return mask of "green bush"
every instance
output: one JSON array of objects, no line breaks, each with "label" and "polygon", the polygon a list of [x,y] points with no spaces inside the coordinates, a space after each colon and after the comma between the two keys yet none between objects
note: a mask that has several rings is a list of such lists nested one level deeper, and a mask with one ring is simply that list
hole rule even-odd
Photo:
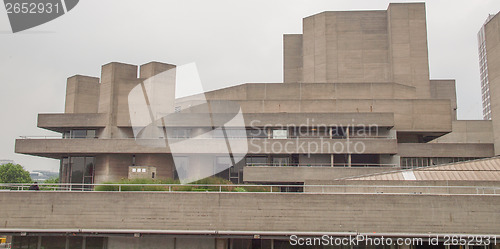
[{"label": "green bush", "polygon": [[[39,186],[40,190],[52,190],[56,189],[57,191],[58,185],[41,185]],[[58,183],[59,183],[59,177],[53,177],[48,179],[44,181],[43,180],[43,184]]]},{"label": "green bush", "polygon": [[[170,186],[147,186],[149,184],[177,184],[170,187],[171,191],[180,191],[203,192],[216,192],[220,190],[224,192],[270,192],[270,186],[247,186],[243,185],[239,186],[212,186],[215,185],[234,185],[231,181],[218,177],[209,177],[190,183],[190,184],[202,186],[183,185],[177,180],[168,179],[166,180],[138,179],[132,179],[130,180],[126,179],[116,182],[106,182],[102,184],[122,184],[121,191],[168,191]],[[119,191],[119,186],[103,185],[95,187],[94,191]],[[126,186],[129,184],[140,184],[145,186]]]},{"label": "green bush", "polygon": [[[163,180],[141,179],[124,179],[118,182],[105,182],[102,184],[122,184],[121,190],[124,191],[168,191],[168,186],[146,186],[149,184],[179,184],[179,181],[169,180]],[[94,188],[95,191],[119,191],[119,186],[103,185],[99,185]],[[127,184],[140,184],[144,186],[127,186]]]}]

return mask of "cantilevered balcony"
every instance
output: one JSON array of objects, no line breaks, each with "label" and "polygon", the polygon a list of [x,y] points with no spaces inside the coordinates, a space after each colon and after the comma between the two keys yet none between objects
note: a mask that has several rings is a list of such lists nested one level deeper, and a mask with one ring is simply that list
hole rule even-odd
[{"label": "cantilevered balcony", "polygon": [[[31,139],[28,137],[16,140],[16,153],[58,158],[64,155],[80,155],[110,154],[173,153],[227,153],[227,144],[225,139],[203,139],[169,140],[169,146],[164,139],[56,139]],[[270,139],[264,138],[252,138],[250,139],[230,139],[231,148],[233,153],[254,154],[329,154],[333,153],[340,154],[350,153],[363,154],[397,154],[397,143],[396,139],[390,138],[359,138],[345,139],[311,138]]]}]

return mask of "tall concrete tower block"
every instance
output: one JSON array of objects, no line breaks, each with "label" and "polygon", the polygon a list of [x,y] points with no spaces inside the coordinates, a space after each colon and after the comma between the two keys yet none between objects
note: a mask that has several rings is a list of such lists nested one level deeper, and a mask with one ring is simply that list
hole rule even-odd
[{"label": "tall concrete tower block", "polygon": [[67,79],[66,98],[65,109],[65,113],[97,113],[98,109],[99,90],[100,86],[99,82],[99,78],[79,75],[75,75]]},{"label": "tall concrete tower block", "polygon": [[486,49],[487,57],[488,79],[490,91],[491,116],[493,125],[495,155],[500,155],[500,14],[496,14],[485,26]]},{"label": "tall concrete tower block", "polygon": [[303,34],[284,36],[284,83],[372,83],[393,82],[415,87],[418,98],[430,98],[430,90],[425,3],[398,3],[390,5],[386,11],[333,11],[323,12],[303,19]]}]

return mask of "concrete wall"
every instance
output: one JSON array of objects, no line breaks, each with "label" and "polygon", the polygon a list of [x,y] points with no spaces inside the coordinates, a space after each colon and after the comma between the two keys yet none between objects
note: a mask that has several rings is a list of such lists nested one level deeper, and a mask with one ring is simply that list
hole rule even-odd
[{"label": "concrete wall", "polygon": [[95,183],[112,182],[123,180],[128,178],[128,167],[132,165],[132,155],[118,154],[110,154],[106,155],[96,155],[95,171],[94,172],[95,176],[94,181]]},{"label": "concrete wall", "polygon": [[107,114],[95,113],[90,114],[86,113],[65,113],[63,114],[39,114],[38,116],[37,127],[52,130],[59,131],[63,129],[76,128],[102,128],[106,126],[107,122]]},{"label": "concrete wall", "polygon": [[[370,138],[362,139],[316,139],[318,138],[292,139],[251,139],[247,141],[246,139],[231,139],[232,153],[267,154],[287,154],[292,153],[307,154],[305,153],[316,154],[337,153],[341,154],[350,153],[383,154],[395,154],[398,152],[396,139],[374,139]],[[16,153],[47,156],[72,154],[75,155],[80,154],[84,155],[101,154],[118,154],[122,153],[137,154],[162,154],[171,152],[170,148],[166,146],[165,140],[155,139],[143,139],[139,140],[131,139],[18,139],[16,142]],[[176,144],[175,152],[188,154],[219,153],[224,156],[227,152],[225,139],[201,139],[194,139],[186,140]]]},{"label": "concrete wall", "polygon": [[284,55],[283,62],[284,69],[283,82],[286,83],[298,83],[302,82],[302,34],[285,34],[283,37],[283,44],[284,48],[283,57]]},{"label": "concrete wall", "polygon": [[369,174],[393,171],[400,168],[386,167],[358,167],[360,168],[353,167],[349,168],[337,167],[279,167],[271,166],[267,167],[261,166],[248,166],[244,167],[243,178],[244,182],[258,182],[281,183],[307,182],[309,180],[332,180],[346,177],[366,175]]},{"label": "concrete wall", "polygon": [[156,167],[157,175],[154,177],[157,179],[174,179],[174,165],[172,157],[170,154],[139,154],[135,156],[135,165]]},{"label": "concrete wall", "polygon": [[336,82],[382,82],[391,80],[388,56],[387,15],[385,11],[350,11],[348,12],[324,12],[303,19],[303,80],[307,83]]},{"label": "concrete wall", "polygon": [[[302,66],[302,79],[304,83],[345,82],[383,82],[392,81],[403,84],[416,87],[418,98],[430,98],[430,91],[425,3],[405,3],[403,4],[390,4],[387,11],[351,11],[323,12],[303,19],[302,53],[303,57]],[[285,66],[284,72],[294,79],[289,82],[297,82],[295,75],[297,70],[292,71],[290,54],[297,58],[298,52],[298,38],[287,37],[284,42]]]},{"label": "concrete wall", "polygon": [[[239,101],[243,113],[337,113],[341,112],[346,113],[385,112],[390,113],[394,113],[395,122],[395,126],[398,131],[427,132],[440,132],[444,133],[451,132],[451,124],[452,120],[450,100],[440,99],[415,99],[411,100],[401,99],[339,99],[335,100],[267,100],[261,101],[253,100]],[[198,103],[190,101],[182,103],[185,107],[198,105]],[[193,112],[198,112],[201,110],[195,108],[191,109],[185,109],[186,113]],[[216,105],[218,101],[211,101],[210,105]]]},{"label": "concrete wall", "polygon": [[493,127],[495,146],[495,155],[500,155],[500,15],[497,15],[485,25],[486,47],[487,59],[488,75],[488,79],[490,87],[490,96],[492,117]]},{"label": "concrete wall", "polygon": [[493,144],[479,143],[399,143],[398,146],[398,155],[402,157],[490,157],[494,155],[494,151]]},{"label": "concrete wall", "polygon": [[67,79],[67,83],[66,94],[65,113],[97,113],[98,109],[99,89],[100,89],[99,78],[92,77],[86,76],[76,75]]},{"label": "concrete wall", "polygon": [[428,61],[427,35],[426,24],[426,16],[425,3],[391,3],[387,10],[387,15],[389,43],[389,60],[392,67],[392,80],[397,83],[407,84],[417,88],[417,98],[430,98],[429,66]]},{"label": "concrete wall", "polygon": [[189,96],[176,100],[177,105],[181,105],[190,101],[209,100],[233,100],[237,101],[250,100],[321,100],[344,99],[416,99],[416,91],[415,87],[400,84],[387,81],[388,82],[355,82],[347,83],[343,82],[335,83],[320,83],[310,84],[306,83],[286,82],[288,84],[278,83],[249,83],[207,92],[204,96],[200,95]]},{"label": "concrete wall", "polygon": [[341,232],[419,234],[428,233],[451,234],[457,233],[472,234],[498,234],[500,215],[500,195],[426,195],[404,194],[322,194],[266,193],[188,193],[176,192],[171,193],[123,192],[21,192],[0,192],[0,227],[5,230],[12,229],[111,229],[190,230],[229,231],[276,231]]},{"label": "concrete wall", "polygon": [[353,179],[351,180],[333,180],[328,181],[318,180],[307,180],[304,184],[311,185],[326,185],[324,186],[312,186],[303,188],[305,192],[344,193],[413,193],[436,194],[495,194],[500,192],[500,181],[443,181],[426,181],[404,180],[359,180]]},{"label": "concrete wall", "polygon": [[436,99],[449,99],[451,102],[451,108],[453,120],[457,120],[457,108],[456,87],[455,80],[431,80],[430,82],[431,98]]},{"label": "concrete wall", "polygon": [[458,121],[453,121],[452,126],[452,132],[436,139],[430,142],[433,143],[482,143],[493,144],[494,141],[493,132],[492,120],[460,120]]}]

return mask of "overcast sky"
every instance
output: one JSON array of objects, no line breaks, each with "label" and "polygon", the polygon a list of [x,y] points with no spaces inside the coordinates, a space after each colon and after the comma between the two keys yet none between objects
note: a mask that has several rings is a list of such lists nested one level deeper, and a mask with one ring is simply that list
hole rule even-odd
[{"label": "overcast sky", "polygon": [[[158,61],[180,65],[193,62],[197,64],[201,80],[214,89],[249,82],[282,82],[282,33],[302,33],[302,18],[324,11],[363,10],[385,10],[390,1],[380,0],[327,0],[323,1],[317,0],[254,0],[250,1],[192,0],[175,1],[165,0],[82,0],[75,8],[65,15],[53,21],[24,32],[12,34],[5,9],[0,7],[0,115],[1,119],[0,140],[0,159],[10,159],[30,170],[41,169],[58,170],[60,163],[56,160],[14,154],[15,139],[21,136],[56,135],[36,127],[37,113],[63,113],[64,109],[66,78],[76,74],[99,76],[101,65],[114,61],[140,65],[152,61]],[[432,79],[457,79],[458,119],[482,119],[476,34],[489,14],[500,11],[500,0],[430,0],[426,4],[430,70]]]}]

